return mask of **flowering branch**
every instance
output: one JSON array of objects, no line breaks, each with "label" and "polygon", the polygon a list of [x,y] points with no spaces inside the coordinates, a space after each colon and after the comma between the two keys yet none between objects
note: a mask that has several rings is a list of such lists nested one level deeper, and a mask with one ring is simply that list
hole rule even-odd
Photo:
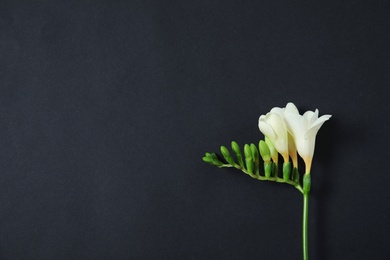
[{"label": "flowering branch", "polygon": [[[279,171],[277,162],[271,160],[270,149],[265,141],[261,140],[259,143],[259,149],[253,144],[245,144],[244,149],[244,157],[242,154],[238,144],[234,140],[231,144],[232,149],[234,152],[236,157],[236,161],[225,146],[221,146],[220,150],[226,162],[221,161],[215,153],[206,153],[202,160],[205,162],[220,168],[227,167],[233,167],[240,170],[255,179],[263,181],[274,181],[274,182],[290,184],[299,190],[303,195],[303,189],[299,182],[299,173],[297,168],[291,169],[291,163],[288,162],[283,164],[283,177],[280,177],[278,173]],[[260,157],[264,160],[263,166],[260,165]]]},{"label": "flowering branch", "polygon": [[[324,115],[318,118],[319,110],[307,111],[301,116],[293,103],[288,103],[285,108],[274,107],[269,113],[260,116],[258,125],[260,130],[264,135],[265,139],[260,141],[258,145],[252,144],[245,144],[244,149],[244,157],[242,154],[238,144],[233,141],[230,146],[235,155],[235,160],[226,146],[221,146],[220,150],[223,157],[226,162],[224,162],[214,153],[206,153],[202,160],[219,168],[226,167],[233,167],[240,170],[253,178],[263,181],[272,181],[280,183],[285,183],[293,186],[303,194],[303,224],[302,229],[303,259],[308,260],[308,214],[309,196],[311,185],[311,177],[310,173],[314,152],[316,135],[322,124],[330,118],[330,115]],[[305,164],[305,172],[302,181],[298,170],[298,161],[297,152],[303,160]],[[278,160],[279,154],[283,157],[282,172],[282,177],[279,176]],[[260,163],[261,158],[263,162],[263,167]],[[292,162],[291,166],[290,158]]]}]

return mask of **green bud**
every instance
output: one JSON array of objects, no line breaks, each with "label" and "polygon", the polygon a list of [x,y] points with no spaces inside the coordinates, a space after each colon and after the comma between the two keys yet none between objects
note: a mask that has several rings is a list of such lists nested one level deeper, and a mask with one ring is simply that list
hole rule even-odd
[{"label": "green bud", "polygon": [[252,155],[250,147],[248,144],[245,144],[244,147],[244,154],[246,158],[252,157]]},{"label": "green bud", "polygon": [[232,141],[231,145],[232,149],[233,150],[235,154],[239,165],[243,168],[245,168],[241,152],[239,146],[236,142]]},{"label": "green bud", "polygon": [[221,152],[226,161],[230,164],[234,166],[236,164],[234,160],[231,156],[229,151],[225,146],[221,146],[220,149]]},{"label": "green bud", "polygon": [[212,161],[210,157],[206,156],[202,158],[203,161],[207,163],[212,164]]},{"label": "green bud", "polygon": [[212,165],[214,165],[213,162],[213,157],[212,159],[213,155],[210,153],[206,152],[205,155],[206,156],[202,158],[204,162],[208,163]]},{"label": "green bud", "polygon": [[206,154],[206,157],[210,158],[208,160],[212,161],[209,163],[218,167],[221,167],[223,164],[218,158],[216,154],[214,153],[210,153]]},{"label": "green bud", "polygon": [[264,168],[265,176],[268,180],[271,176],[272,168],[272,162],[266,163],[265,161],[264,164]]},{"label": "green bud", "polygon": [[263,160],[264,161],[268,163],[271,159],[270,154],[270,150],[266,142],[262,140],[259,142],[259,146],[260,154]]},{"label": "green bud", "polygon": [[252,144],[250,145],[251,151],[251,152],[254,164],[254,172],[257,174],[255,175],[259,175],[259,153],[257,149],[256,145]]},{"label": "green bud", "polygon": [[283,179],[286,181],[290,180],[291,167],[291,163],[290,162],[287,162],[283,163]]},{"label": "green bud", "polygon": [[311,186],[311,177],[310,173],[306,173],[304,174],[303,183],[303,188],[304,194],[308,194],[310,192]]},{"label": "green bud", "polygon": [[247,158],[245,159],[246,161],[246,165],[248,173],[253,174],[254,172],[254,164],[252,159],[251,158]]},{"label": "green bud", "polygon": [[252,174],[253,173],[254,165],[253,161],[252,154],[250,147],[248,144],[245,144],[244,149],[245,159],[246,163],[247,171]]}]

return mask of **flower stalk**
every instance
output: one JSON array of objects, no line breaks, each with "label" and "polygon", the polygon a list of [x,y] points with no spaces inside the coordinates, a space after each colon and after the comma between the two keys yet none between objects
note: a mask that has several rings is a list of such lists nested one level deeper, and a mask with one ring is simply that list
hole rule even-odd
[{"label": "flower stalk", "polygon": [[304,260],[308,260],[309,259],[308,250],[308,224],[309,204],[309,195],[311,187],[311,176],[309,172],[304,173],[303,184],[303,218],[302,233],[303,239],[302,243],[303,247],[303,258]]},{"label": "flower stalk", "polygon": [[303,251],[303,258],[304,260],[308,260],[309,259],[308,250],[308,224],[309,204],[309,192],[303,194],[303,216],[302,233],[303,241],[302,239]]}]

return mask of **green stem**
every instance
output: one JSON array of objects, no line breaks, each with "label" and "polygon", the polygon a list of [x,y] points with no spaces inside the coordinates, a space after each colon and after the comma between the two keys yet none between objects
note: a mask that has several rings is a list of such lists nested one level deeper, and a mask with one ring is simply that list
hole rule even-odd
[{"label": "green stem", "polygon": [[303,258],[304,260],[308,260],[309,259],[308,254],[308,222],[309,196],[309,192],[305,192],[303,196],[304,196],[303,209],[303,251]]}]

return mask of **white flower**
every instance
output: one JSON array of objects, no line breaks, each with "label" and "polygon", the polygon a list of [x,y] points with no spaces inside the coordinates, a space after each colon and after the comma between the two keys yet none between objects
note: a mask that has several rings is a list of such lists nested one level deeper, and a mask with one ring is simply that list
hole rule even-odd
[{"label": "white flower", "polygon": [[303,159],[305,163],[306,167],[306,173],[310,173],[311,164],[314,153],[315,143],[315,139],[318,131],[324,122],[328,120],[332,115],[324,115],[318,118],[318,109],[315,110],[315,112],[311,111],[307,111],[302,115],[300,115],[296,106],[292,103],[288,103],[284,111],[284,117],[288,131],[290,132],[293,137],[299,154]]},{"label": "white flower", "polygon": [[286,125],[285,121],[283,117],[283,108],[274,107],[270,112],[265,115],[260,116],[258,125],[261,132],[271,141],[275,148],[283,157],[286,163],[288,160],[288,134]]}]

